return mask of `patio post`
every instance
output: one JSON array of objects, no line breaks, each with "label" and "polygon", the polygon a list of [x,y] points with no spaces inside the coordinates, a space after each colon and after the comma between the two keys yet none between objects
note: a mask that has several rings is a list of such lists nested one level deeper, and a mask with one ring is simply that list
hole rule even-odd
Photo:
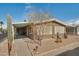
[{"label": "patio post", "polygon": [[74,28],[74,35],[75,33],[75,26]]},{"label": "patio post", "polygon": [[35,28],[33,23],[32,28],[32,34],[33,32],[32,37],[34,41],[35,39]]}]

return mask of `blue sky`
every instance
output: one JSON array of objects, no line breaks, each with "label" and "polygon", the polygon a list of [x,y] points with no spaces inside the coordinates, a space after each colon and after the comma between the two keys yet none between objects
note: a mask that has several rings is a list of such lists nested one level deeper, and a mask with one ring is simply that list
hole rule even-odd
[{"label": "blue sky", "polygon": [[12,3],[14,4],[10,3],[3,3],[5,4],[1,3],[3,4],[0,3],[0,21],[1,19],[4,23],[4,27],[6,24],[6,17],[9,13],[13,18],[13,22],[20,22],[26,19],[27,18],[26,14],[28,14],[31,10],[32,6],[33,7],[37,9],[39,9],[45,12],[47,10],[48,10],[50,14],[57,18],[66,22],[68,22],[73,21],[77,19],[78,21],[79,17],[79,4],[75,3],[69,3],[71,4],[65,3],[53,3],[49,4],[43,3],[38,3],[40,4],[36,3],[35,4],[33,3],[34,4],[20,3]]}]

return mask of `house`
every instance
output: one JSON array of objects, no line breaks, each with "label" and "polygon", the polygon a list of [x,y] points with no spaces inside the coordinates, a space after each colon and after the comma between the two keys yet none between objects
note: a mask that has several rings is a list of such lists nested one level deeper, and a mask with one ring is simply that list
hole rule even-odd
[{"label": "house", "polygon": [[73,24],[69,24],[66,26],[66,30],[67,34],[72,35],[76,35],[77,33],[77,29],[75,25]]},{"label": "house", "polygon": [[79,24],[75,24],[76,32],[77,35],[79,35]]},{"label": "house", "polygon": [[79,35],[79,24],[71,24],[67,25],[67,32],[66,30],[67,34]]},{"label": "house", "polygon": [[43,20],[45,21],[32,23],[27,22],[13,23],[13,27],[15,36],[20,35],[24,35],[32,39],[35,39],[39,37],[45,38],[48,37],[46,38],[51,37],[55,37],[57,33],[61,34],[61,35],[65,33],[66,33],[66,24],[63,22],[55,18],[48,20]]}]

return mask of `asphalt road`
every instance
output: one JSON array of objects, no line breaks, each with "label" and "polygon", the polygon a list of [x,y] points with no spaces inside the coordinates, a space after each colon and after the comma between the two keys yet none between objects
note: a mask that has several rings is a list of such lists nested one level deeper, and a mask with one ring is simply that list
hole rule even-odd
[{"label": "asphalt road", "polygon": [[62,53],[56,56],[79,56],[79,47],[77,48],[76,48],[72,50],[70,50],[66,52]]}]

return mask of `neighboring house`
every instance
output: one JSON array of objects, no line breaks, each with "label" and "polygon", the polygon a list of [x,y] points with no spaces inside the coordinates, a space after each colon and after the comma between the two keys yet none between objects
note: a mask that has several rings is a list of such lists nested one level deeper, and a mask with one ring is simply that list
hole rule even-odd
[{"label": "neighboring house", "polygon": [[33,24],[34,23],[28,23],[30,22],[26,23],[28,22],[15,23],[13,24],[14,34],[17,35],[24,35],[32,39],[35,38],[40,37],[38,36],[46,38],[47,37],[55,37],[57,33],[62,34],[66,33],[66,24],[64,22],[57,20],[59,19],[54,18],[52,19],[43,21],[40,23],[41,22],[37,22]]},{"label": "neighboring house", "polygon": [[79,35],[79,24],[75,25],[76,30],[76,34]]},{"label": "neighboring house", "polygon": [[75,25],[71,24],[70,24],[66,26],[66,30],[67,34],[72,35],[76,35],[77,33],[77,29]]},{"label": "neighboring house", "polygon": [[79,35],[79,24],[70,24],[72,25],[67,25],[67,34],[70,34]]}]

